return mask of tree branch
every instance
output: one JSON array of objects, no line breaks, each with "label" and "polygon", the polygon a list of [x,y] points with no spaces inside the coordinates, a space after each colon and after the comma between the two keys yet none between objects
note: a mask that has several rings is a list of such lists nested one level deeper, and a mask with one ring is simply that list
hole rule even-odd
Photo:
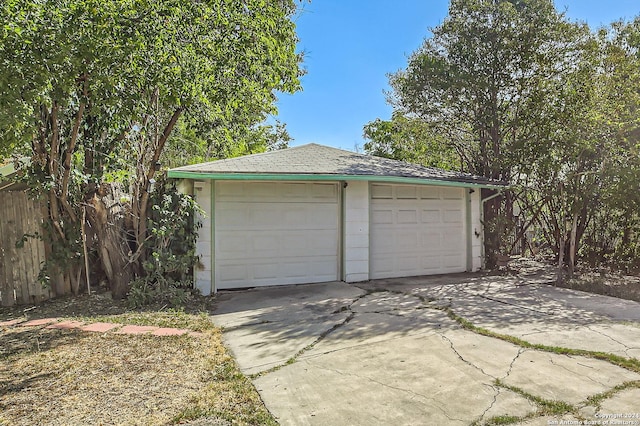
[{"label": "tree branch", "polygon": [[144,182],[137,182],[140,186],[141,194],[139,202],[139,209],[137,213],[138,219],[137,217],[138,223],[136,235],[136,242],[140,247],[146,240],[146,234],[147,230],[146,225],[146,212],[149,199],[149,193],[147,189],[148,182],[152,179],[156,171],[155,169],[155,165],[158,161],[166,143],[171,133],[183,111],[183,108],[177,108],[174,112],[171,118],[165,127],[161,137],[155,147],[154,153],[150,163],[149,164],[149,168]]},{"label": "tree branch", "polygon": [[86,99],[88,92],[88,80],[86,71],[81,78],[83,82],[82,96],[76,116],[69,143],[65,153],[64,168],[61,191],[61,203],[73,221],[77,221],[76,215],[68,202],[68,190],[71,167],[71,158],[76,145],[80,126],[86,106]]}]

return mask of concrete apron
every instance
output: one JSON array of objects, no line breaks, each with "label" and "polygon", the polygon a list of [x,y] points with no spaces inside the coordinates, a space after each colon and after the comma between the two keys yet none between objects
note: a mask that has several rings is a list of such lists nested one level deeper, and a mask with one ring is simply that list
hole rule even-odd
[{"label": "concrete apron", "polygon": [[[640,418],[612,416],[640,414],[640,375],[602,360],[581,356],[569,356],[527,348],[465,329],[448,316],[447,308],[475,325],[502,334],[518,337],[530,343],[605,352],[627,358],[640,357],[640,303],[562,289],[513,277],[462,275],[374,281],[356,286],[343,283],[329,283],[221,293],[213,321],[224,329],[224,339],[245,374],[249,374],[271,414],[283,425],[372,424],[484,424],[500,418],[513,417],[516,424],[640,424]],[[570,411],[554,416],[549,407],[564,407]],[[607,392],[605,397],[595,400],[589,398]],[[637,423],[613,423],[622,419]]]}]

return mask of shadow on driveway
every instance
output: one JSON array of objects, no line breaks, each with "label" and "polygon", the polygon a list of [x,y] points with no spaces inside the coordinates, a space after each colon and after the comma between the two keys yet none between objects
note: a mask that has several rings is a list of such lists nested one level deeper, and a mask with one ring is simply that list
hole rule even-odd
[{"label": "shadow on driveway", "polygon": [[[447,316],[446,307],[476,325],[499,333],[513,335],[533,343],[606,352],[629,358],[640,356],[640,303],[552,287],[537,280],[511,276],[492,276],[477,273],[371,281],[354,285],[338,282],[227,292],[218,295],[213,321],[224,328],[225,341],[244,373],[251,375],[267,406],[282,424],[375,424],[391,422],[398,424],[481,424],[494,416],[507,415],[546,423],[546,419],[535,414],[539,408],[529,396],[565,403],[574,408],[566,419],[593,418],[600,407],[588,405],[588,397],[630,381],[640,380],[639,374],[593,359],[559,355],[522,348],[498,339],[478,335],[462,328]],[[609,398],[619,406],[635,396],[623,389]]]}]

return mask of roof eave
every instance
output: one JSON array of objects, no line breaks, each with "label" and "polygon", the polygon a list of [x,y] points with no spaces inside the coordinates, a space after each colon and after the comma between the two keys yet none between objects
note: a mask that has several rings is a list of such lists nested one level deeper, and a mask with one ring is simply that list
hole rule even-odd
[{"label": "roof eave", "polygon": [[306,174],[292,173],[288,174],[276,173],[223,173],[199,172],[176,170],[168,170],[168,177],[172,178],[176,178],[200,180],[244,180],[267,181],[370,181],[380,182],[433,185],[457,187],[498,189],[504,189],[509,186],[505,183],[475,182],[471,182],[459,180],[451,180],[432,178],[406,177],[400,176],[362,175],[322,174]]}]

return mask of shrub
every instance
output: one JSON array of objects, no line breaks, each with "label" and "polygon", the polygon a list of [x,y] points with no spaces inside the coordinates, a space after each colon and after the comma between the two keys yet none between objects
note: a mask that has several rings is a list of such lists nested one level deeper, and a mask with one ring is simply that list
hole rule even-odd
[{"label": "shrub", "polygon": [[202,212],[191,196],[179,193],[174,182],[161,176],[156,184],[156,189],[151,195],[150,210],[148,216],[148,231],[146,255],[142,263],[142,275],[133,281],[128,297],[129,305],[136,306],[162,301],[174,306],[182,305],[188,296],[193,282],[193,268],[198,259],[195,253],[195,245],[201,224],[196,218],[196,213]]}]

